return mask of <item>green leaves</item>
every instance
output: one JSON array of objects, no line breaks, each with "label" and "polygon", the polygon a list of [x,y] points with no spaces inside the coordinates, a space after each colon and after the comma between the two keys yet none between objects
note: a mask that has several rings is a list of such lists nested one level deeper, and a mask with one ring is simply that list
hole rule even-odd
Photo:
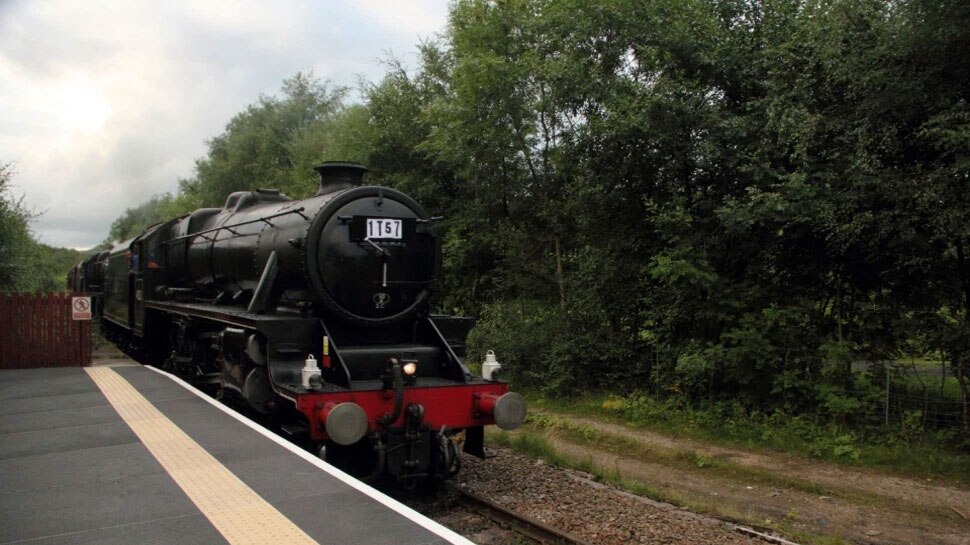
[{"label": "green leaves", "polygon": [[0,291],[21,292],[38,292],[61,291],[65,289],[65,273],[82,258],[82,253],[74,250],[50,247],[35,240],[29,226],[31,221],[38,215],[23,205],[22,199],[13,195],[11,188],[14,172],[13,163],[0,163]]},{"label": "green leaves", "polygon": [[34,215],[22,204],[22,199],[12,195],[11,184],[14,172],[12,163],[0,163],[0,291],[23,291],[29,281],[30,276],[28,259],[34,243],[29,230],[29,223]]},{"label": "green leaves", "polygon": [[280,96],[264,96],[231,119],[223,133],[211,139],[207,156],[196,161],[196,173],[193,179],[181,183],[180,193],[203,206],[221,206],[230,192],[261,187],[275,187],[296,198],[311,195],[315,187],[315,177],[311,167],[331,154],[346,153],[346,148],[340,149],[333,143],[331,123],[341,123],[340,128],[359,140],[368,140],[353,130],[361,124],[360,112],[346,113],[340,118],[346,88],[332,88],[309,73],[301,72],[283,82]]},{"label": "green leaves", "polygon": [[109,233],[103,244],[109,247],[115,243],[131,238],[142,232],[145,228],[160,222],[177,217],[194,209],[194,207],[182,209],[171,194],[158,194],[152,196],[149,200],[135,207],[127,208],[123,214],[112,223]]}]

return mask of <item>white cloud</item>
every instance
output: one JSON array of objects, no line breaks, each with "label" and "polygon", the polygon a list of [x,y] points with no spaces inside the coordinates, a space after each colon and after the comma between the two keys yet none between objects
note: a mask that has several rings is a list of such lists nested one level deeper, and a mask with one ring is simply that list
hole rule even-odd
[{"label": "white cloud", "polygon": [[427,37],[444,29],[444,24],[447,14],[447,3],[439,0],[417,0],[405,1],[383,0],[359,0],[353,4],[365,12],[367,16],[381,22],[384,27],[401,29],[401,31],[414,33],[412,39]]},{"label": "white cloud", "polygon": [[400,55],[414,49],[419,37],[428,37],[444,28],[447,11],[446,2],[387,2],[364,0],[356,2],[188,0],[161,2],[110,0],[101,2],[0,0],[0,162],[16,161],[15,183],[31,207],[46,212],[32,227],[42,241],[56,246],[89,247],[103,240],[112,221],[127,207],[138,205],[154,193],[176,190],[178,178],[190,177],[194,160],[205,153],[205,140],[221,132],[231,117],[262,94],[276,93],[283,79],[307,68],[339,85],[355,86],[358,74],[375,81],[384,73],[379,61],[388,50]]}]

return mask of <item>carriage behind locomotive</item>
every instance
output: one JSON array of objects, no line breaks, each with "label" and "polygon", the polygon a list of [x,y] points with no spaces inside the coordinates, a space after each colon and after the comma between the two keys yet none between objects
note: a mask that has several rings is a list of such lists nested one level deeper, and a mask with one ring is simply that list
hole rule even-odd
[{"label": "carriage behind locomotive", "polygon": [[136,237],[86,260],[69,273],[69,287],[95,295],[105,336],[137,358],[193,381],[218,383],[223,393],[278,422],[281,430],[325,449],[327,460],[364,477],[390,475],[408,483],[451,476],[457,468],[457,445],[462,442],[466,452],[483,456],[483,427],[492,423],[513,430],[525,416],[525,401],[496,376],[474,377],[465,364],[465,338],[473,323],[472,319],[429,314],[429,301],[440,266],[440,243],[430,215],[408,195],[389,188],[360,185],[366,168],[352,163],[327,162],[316,167],[322,181],[315,196],[296,201],[272,189],[231,193],[223,208],[208,208],[150,227]]}]

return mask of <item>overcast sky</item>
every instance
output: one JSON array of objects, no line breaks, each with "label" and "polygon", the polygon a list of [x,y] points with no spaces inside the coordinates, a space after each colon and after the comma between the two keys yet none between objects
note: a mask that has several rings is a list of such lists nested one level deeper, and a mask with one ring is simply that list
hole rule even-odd
[{"label": "overcast sky", "polygon": [[389,51],[413,67],[417,42],[443,31],[447,17],[447,0],[314,0],[298,1],[167,0],[159,2],[132,0],[0,0],[0,163],[15,162],[14,189],[32,209],[45,212],[31,226],[39,241],[54,246],[88,249],[105,239],[111,222],[127,208],[138,205],[153,194],[177,190],[177,179],[192,176],[193,160],[205,154],[205,140],[222,132],[230,118],[263,94],[277,94],[284,79],[307,69],[335,84],[356,87],[358,76],[377,82],[385,72],[381,61]]}]

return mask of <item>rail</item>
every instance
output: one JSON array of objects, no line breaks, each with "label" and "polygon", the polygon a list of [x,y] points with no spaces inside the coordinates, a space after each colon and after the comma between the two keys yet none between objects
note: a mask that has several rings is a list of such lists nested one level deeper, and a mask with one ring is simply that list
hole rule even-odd
[{"label": "rail", "polygon": [[589,543],[576,536],[510,510],[485,498],[465,490],[454,488],[458,493],[458,503],[472,511],[488,518],[498,524],[526,537],[544,545],[590,545]]}]

